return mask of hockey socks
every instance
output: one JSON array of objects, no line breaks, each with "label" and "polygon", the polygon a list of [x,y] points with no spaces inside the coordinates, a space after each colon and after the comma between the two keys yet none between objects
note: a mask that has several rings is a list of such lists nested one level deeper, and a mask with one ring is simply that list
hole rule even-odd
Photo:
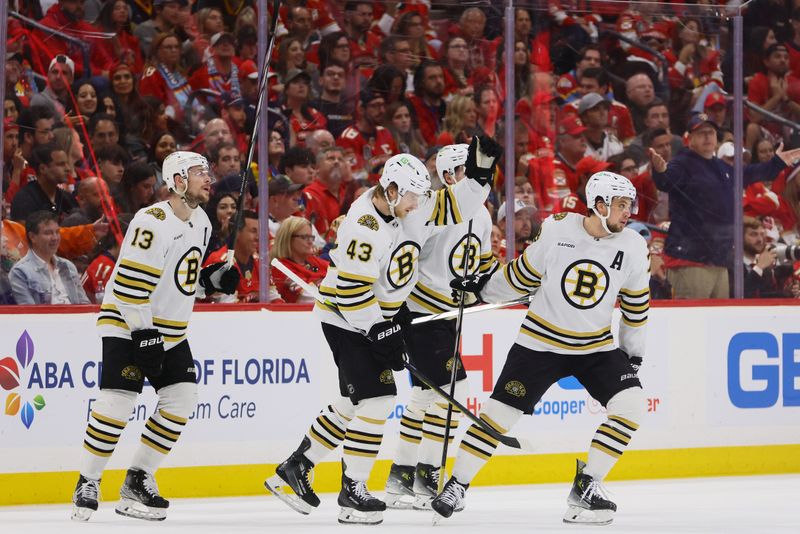
[{"label": "hockey socks", "polygon": [[347,467],[347,477],[357,481],[366,481],[375,462],[382,441],[385,422],[393,402],[394,396],[384,396],[360,401],[356,408],[355,416],[348,426],[344,439],[343,448],[343,459]]},{"label": "hockey socks", "polygon": [[[422,428],[422,439],[419,452],[419,458],[418,463],[434,465],[439,465],[441,462],[446,422],[447,404],[434,403],[429,408],[424,417]],[[448,443],[452,444],[455,432],[458,427],[461,414],[460,410],[453,408],[450,424],[450,428],[448,436]]]},{"label": "hockey socks", "polygon": [[634,433],[640,425],[635,421],[640,421],[644,413],[645,402],[641,388],[636,387],[624,390],[616,394],[607,404],[608,419],[600,425],[593,437],[589,450],[587,463],[584,472],[597,481],[602,481],[608,474],[627,447]]},{"label": "hockey socks", "polygon": [[337,448],[344,440],[348,425],[352,419],[354,408],[349,399],[343,398],[335,403],[324,408],[313,422],[307,434],[310,440],[310,448],[304,451],[305,456],[315,465],[324,459],[329,453]]},{"label": "hockey socks", "polygon": [[117,390],[101,390],[96,401],[94,402],[84,437],[84,452],[82,456],[80,472],[86,479],[99,480],[117,444],[131,414],[137,394],[132,392]]}]

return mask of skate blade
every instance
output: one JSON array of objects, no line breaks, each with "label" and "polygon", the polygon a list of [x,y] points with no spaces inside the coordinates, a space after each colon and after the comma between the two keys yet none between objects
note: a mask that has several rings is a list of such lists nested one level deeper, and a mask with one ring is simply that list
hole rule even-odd
[{"label": "skate blade", "polygon": [[162,521],[166,519],[167,508],[161,508],[149,507],[136,501],[126,498],[122,498],[115,509],[117,514],[133,518],[151,521]]},{"label": "skate blade", "polygon": [[417,494],[415,499],[413,503],[413,509],[419,511],[432,511],[431,503],[434,497],[426,495]]},{"label": "skate blade", "polygon": [[85,522],[89,520],[92,514],[95,510],[90,508],[80,507],[74,506],[72,512],[71,516],[71,520],[76,521],[83,521]]},{"label": "skate blade", "polygon": [[264,481],[264,487],[272,494],[291,508],[301,514],[305,515],[309,515],[313,507],[301,499],[294,493],[287,493],[285,489],[289,487],[277,474]]},{"label": "skate blade", "polygon": [[387,507],[393,509],[409,510],[413,509],[414,501],[414,495],[402,494],[395,494],[386,492],[384,500]]},{"label": "skate blade", "polygon": [[432,522],[432,526],[437,526],[442,520],[446,518],[437,512],[435,510],[433,513]]},{"label": "skate blade", "polygon": [[611,524],[613,520],[614,512],[610,510],[591,510],[575,506],[569,506],[567,511],[564,516],[563,523],[574,524],[591,525],[602,526]]},{"label": "skate blade", "polygon": [[383,519],[381,511],[369,512],[363,512],[350,508],[342,507],[338,517],[338,522],[344,524],[353,524],[376,525],[382,523]]}]

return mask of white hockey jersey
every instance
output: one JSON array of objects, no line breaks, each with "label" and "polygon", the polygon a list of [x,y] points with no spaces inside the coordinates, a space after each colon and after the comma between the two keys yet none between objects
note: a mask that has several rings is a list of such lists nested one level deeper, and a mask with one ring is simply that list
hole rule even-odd
[{"label": "white hockey jersey", "polygon": [[612,331],[612,315],[618,297],[622,314],[619,330],[619,346],[630,356],[644,356],[649,296],[650,261],[646,242],[638,233],[629,229],[602,239],[593,238],[583,227],[584,216],[572,213],[562,213],[548,217],[531,245],[517,258],[495,273],[481,292],[483,299],[492,302],[511,300],[528,293],[535,293],[516,342],[533,350],[569,354],[582,354],[612,350],[614,346]]},{"label": "white hockey jersey", "polygon": [[181,220],[174,213],[167,200],[138,211],[130,224],[116,264],[106,288],[97,323],[99,335],[130,339],[130,331],[156,327],[163,335],[166,350],[184,340],[199,284],[199,275],[203,257],[211,235],[211,224],[204,210],[195,207],[188,221]]},{"label": "white hockey jersey", "polygon": [[[372,203],[373,188],[369,189],[354,202],[338,230],[336,244],[330,254],[332,263],[320,287],[320,292],[329,302],[326,306],[318,303],[315,309],[321,316],[322,321],[347,330],[367,332],[374,324],[391,318],[407,299],[419,276],[418,263],[421,247],[437,226],[454,225],[475,214],[488,196],[489,187],[478,184],[475,180],[465,179],[455,185],[419,198],[418,208],[410,213],[402,220],[388,218],[379,213]],[[333,308],[338,309],[345,319],[334,312]]]},{"label": "white hockey jersey", "polygon": [[[409,311],[428,314],[440,313],[458,308],[458,299],[454,300],[450,285],[451,279],[463,277],[466,263],[468,274],[482,273],[491,275],[500,265],[492,253],[491,244],[492,220],[486,207],[481,207],[473,219],[472,234],[468,241],[469,220],[456,225],[437,228],[423,245],[419,260],[419,278],[409,297],[408,303]],[[467,240],[470,249],[467,254]]]}]

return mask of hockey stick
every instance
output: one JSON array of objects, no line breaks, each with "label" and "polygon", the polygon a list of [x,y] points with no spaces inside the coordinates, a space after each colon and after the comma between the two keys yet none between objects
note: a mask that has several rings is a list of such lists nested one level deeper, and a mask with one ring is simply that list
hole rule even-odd
[{"label": "hockey stick", "polygon": [[[410,362],[406,359],[403,366],[421,382],[439,395],[454,407],[459,409],[468,419],[480,427],[487,434],[501,443],[510,447],[530,451],[536,450],[534,444],[525,438],[516,438],[499,433],[487,423],[475,415],[464,406],[444,391]],[[329,310],[345,320],[340,311],[331,303],[323,297],[315,286],[304,281],[292,271],[277,258],[272,258],[271,265],[279,270],[304,290],[314,297],[317,301],[326,306]],[[358,330],[363,334],[365,332]]]},{"label": "hockey stick", "polygon": [[[457,372],[461,364],[461,359],[459,351],[466,292],[467,291],[460,291],[458,313],[456,320],[456,333],[453,353],[450,386],[450,396],[455,398],[455,393]],[[453,405],[448,403],[445,422],[444,436],[437,493],[442,493],[444,486],[444,481],[446,473],[446,462],[449,443],[450,427],[452,419]],[[473,224],[473,220],[469,219],[467,238],[463,261],[464,261],[463,274],[465,279],[469,273],[469,264],[471,256],[471,241]]]},{"label": "hockey stick", "polygon": [[[269,43],[264,60],[258,92],[258,97],[253,128],[253,134],[250,141],[246,163],[241,175],[240,195],[237,204],[237,209],[234,222],[228,242],[228,255],[227,260],[228,268],[233,267],[234,257],[234,252],[236,237],[243,220],[243,205],[247,187],[250,170],[253,161],[258,134],[262,108],[265,98],[270,63],[276,39],[276,32],[279,19],[279,12],[282,0],[273,0],[273,19],[271,23]],[[266,172],[262,172],[263,179],[266,179]]]}]

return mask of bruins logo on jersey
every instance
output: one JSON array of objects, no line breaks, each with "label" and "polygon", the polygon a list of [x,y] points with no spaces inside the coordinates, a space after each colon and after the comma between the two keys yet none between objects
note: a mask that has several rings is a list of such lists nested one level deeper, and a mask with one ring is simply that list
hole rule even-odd
[{"label": "bruins logo on jersey", "polygon": [[174,276],[174,280],[177,287],[184,295],[191,296],[195,294],[199,280],[199,273],[202,260],[202,253],[198,247],[192,247],[183,255],[176,265]]},{"label": "bruins logo on jersey", "polygon": [[124,367],[121,373],[122,377],[128,380],[137,381],[142,380],[143,376],[141,371],[138,367],[131,365]]},{"label": "bruins logo on jersey", "polygon": [[379,226],[377,221],[374,216],[369,214],[365,214],[360,217],[357,221],[358,224],[366,227],[372,230],[377,231],[379,230]]},{"label": "bruins logo on jersey", "polygon": [[607,293],[610,279],[607,271],[599,262],[583,259],[572,263],[565,271],[561,280],[561,287],[563,296],[573,307],[584,310],[589,309],[597,305]]},{"label": "bruins logo on jersey", "polygon": [[386,384],[391,384],[395,383],[393,374],[391,369],[386,369],[380,373],[379,379],[381,383]]},{"label": "bruins logo on jersey", "polygon": [[[450,252],[448,265],[452,276],[457,278],[465,275],[465,266],[468,274],[473,274],[477,272],[479,267],[479,254],[481,243],[479,238],[474,234],[470,234],[468,240],[468,235],[463,236]],[[467,254],[467,242],[469,239],[469,251]]]},{"label": "bruins logo on jersey", "polygon": [[506,392],[513,396],[520,398],[524,397],[527,393],[525,386],[520,382],[516,380],[512,380],[505,384],[504,388]]},{"label": "bruins logo on jersey", "polygon": [[568,213],[566,212],[562,212],[553,215],[553,219],[557,221],[560,221],[566,218]]},{"label": "bruins logo on jersey", "polygon": [[405,241],[397,246],[397,248],[392,252],[387,270],[387,278],[391,286],[396,289],[400,289],[409,283],[416,267],[420,249],[419,245],[412,241]]},{"label": "bruins logo on jersey", "polygon": [[157,219],[163,221],[166,217],[165,213],[162,209],[157,207],[153,207],[153,208],[147,210],[145,213],[151,215]]}]

